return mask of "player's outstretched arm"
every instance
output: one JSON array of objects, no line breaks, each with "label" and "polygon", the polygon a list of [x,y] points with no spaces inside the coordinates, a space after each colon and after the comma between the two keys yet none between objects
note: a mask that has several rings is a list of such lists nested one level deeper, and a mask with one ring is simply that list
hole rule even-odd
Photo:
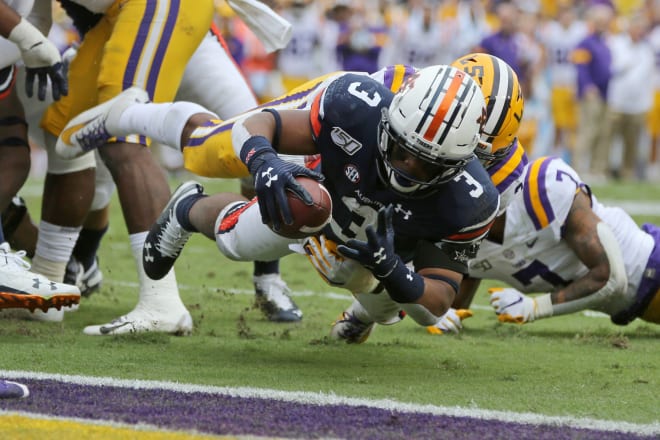
[{"label": "player's outstretched arm", "polygon": [[459,290],[453,303],[452,307],[456,309],[467,309],[469,308],[480,285],[481,279],[475,278],[469,276],[465,276],[462,281],[460,285]]},{"label": "player's outstretched arm", "polygon": [[418,304],[424,306],[428,311],[437,316],[443,316],[450,307],[462,277],[459,273],[446,269],[426,268],[416,272],[406,265],[399,255],[394,252],[394,231],[392,225],[393,206],[390,205],[379,210],[377,229],[370,225],[366,228],[367,241],[353,239],[337,248],[341,255],[358,261],[372,272],[377,279],[381,281],[387,292],[394,301],[403,304]]},{"label": "player's outstretched arm", "polygon": [[565,224],[564,232],[562,237],[580,260],[589,270],[584,276],[574,281],[564,288],[551,294],[554,315],[570,313],[580,310],[598,308],[598,304],[606,300],[610,295],[619,293],[627,289],[627,276],[621,249],[610,227],[597,216],[592,209],[590,197],[582,192],[578,192],[575,197]]},{"label": "player's outstretched arm", "polygon": [[555,292],[532,296],[525,295],[514,288],[498,288],[489,290],[491,302],[501,322],[520,323],[529,322],[546,317],[571,313],[587,309],[596,309],[611,296],[623,292],[627,287],[627,277],[620,247],[611,229],[592,211],[590,197],[582,192],[577,192],[566,220],[562,238],[588,269],[585,275]]}]

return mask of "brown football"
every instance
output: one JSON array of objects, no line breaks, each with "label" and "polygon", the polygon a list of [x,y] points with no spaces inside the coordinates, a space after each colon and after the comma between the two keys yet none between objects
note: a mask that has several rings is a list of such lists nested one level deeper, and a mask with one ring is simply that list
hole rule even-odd
[{"label": "brown football", "polygon": [[311,178],[299,176],[295,178],[307,191],[311,196],[313,200],[313,205],[307,205],[291,191],[287,191],[287,196],[291,212],[293,219],[293,223],[289,225],[282,223],[279,231],[274,231],[279,235],[290,238],[303,238],[312,235],[320,230],[331,221],[332,201],[329,193],[325,187],[319,182]]}]

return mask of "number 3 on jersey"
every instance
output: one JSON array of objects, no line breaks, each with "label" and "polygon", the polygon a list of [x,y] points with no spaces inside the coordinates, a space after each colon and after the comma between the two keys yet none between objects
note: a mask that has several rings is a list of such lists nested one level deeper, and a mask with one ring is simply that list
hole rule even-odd
[{"label": "number 3 on jersey", "polygon": [[371,107],[376,107],[380,102],[383,98],[376,92],[374,92],[373,96],[369,94],[369,92],[364,90],[360,90],[359,87],[362,83],[358,82],[353,82],[348,86],[348,91],[351,95],[356,97],[364,102]]}]

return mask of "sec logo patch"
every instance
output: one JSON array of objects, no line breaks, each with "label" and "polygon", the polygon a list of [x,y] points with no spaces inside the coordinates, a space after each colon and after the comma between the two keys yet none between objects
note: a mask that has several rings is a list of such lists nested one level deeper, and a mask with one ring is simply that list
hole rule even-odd
[{"label": "sec logo patch", "polygon": [[358,169],[355,165],[350,164],[346,164],[344,168],[344,172],[349,181],[355,184],[359,182],[360,180],[360,175]]}]

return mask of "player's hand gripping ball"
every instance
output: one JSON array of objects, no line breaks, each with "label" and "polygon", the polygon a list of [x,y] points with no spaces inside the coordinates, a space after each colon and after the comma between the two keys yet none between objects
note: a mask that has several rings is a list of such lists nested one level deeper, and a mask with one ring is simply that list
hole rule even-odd
[{"label": "player's hand gripping ball", "polygon": [[313,201],[311,205],[307,205],[304,201],[291,191],[287,191],[287,198],[293,219],[293,223],[289,225],[282,222],[280,229],[276,230],[269,224],[276,234],[289,238],[304,238],[320,231],[326,225],[331,221],[332,201],[329,193],[325,187],[318,181],[307,177],[299,176],[295,178],[305,189],[311,196]]}]

